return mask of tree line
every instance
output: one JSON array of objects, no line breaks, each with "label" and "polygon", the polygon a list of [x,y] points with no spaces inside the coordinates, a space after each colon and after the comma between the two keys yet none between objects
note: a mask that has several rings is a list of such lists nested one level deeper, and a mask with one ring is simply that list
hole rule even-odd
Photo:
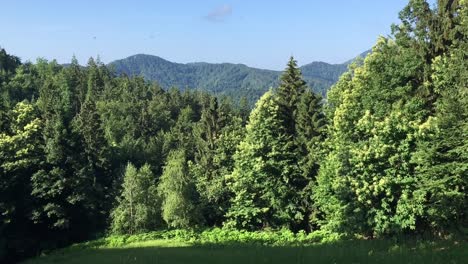
[{"label": "tree line", "polygon": [[312,232],[318,230],[351,236],[380,237],[419,233],[444,235],[468,226],[468,9],[466,1],[440,0],[432,9],[425,0],[412,0],[400,13],[401,23],[392,27],[392,36],[379,38],[371,53],[363,60],[354,62],[324,99],[309,90],[294,59],[290,59],[277,87],[263,94],[251,112],[246,100],[235,102],[229,97],[218,98],[205,92],[162,88],[139,77],[116,76],[98,60],[90,59],[86,67],[81,67],[75,59],[66,67],[40,59],[35,64],[22,62],[16,57],[0,50],[0,257],[11,259],[90,238],[106,232],[131,234],[166,228],[195,228],[218,227],[252,230],[277,229]]}]

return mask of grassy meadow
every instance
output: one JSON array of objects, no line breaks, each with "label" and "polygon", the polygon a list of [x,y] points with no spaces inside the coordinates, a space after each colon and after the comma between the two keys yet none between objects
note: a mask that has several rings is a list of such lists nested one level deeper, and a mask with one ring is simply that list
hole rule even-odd
[{"label": "grassy meadow", "polygon": [[[190,238],[178,236],[167,236],[163,239],[161,235],[149,235],[127,236],[116,236],[74,245],[64,249],[57,250],[26,261],[23,264],[80,263],[139,263],[143,264],[150,263],[192,264],[221,263],[362,263],[439,263],[444,264],[467,263],[468,257],[468,244],[465,240],[455,239],[439,241],[409,240],[398,241],[394,239],[382,240],[348,240],[312,243],[305,241],[301,246],[298,239],[292,240],[283,240],[279,243],[271,243],[263,239],[252,240],[252,236],[223,242],[216,242],[212,235],[211,240],[204,237]],[[281,235],[271,239],[278,239],[285,236]],[[263,237],[272,237],[272,234]]]}]

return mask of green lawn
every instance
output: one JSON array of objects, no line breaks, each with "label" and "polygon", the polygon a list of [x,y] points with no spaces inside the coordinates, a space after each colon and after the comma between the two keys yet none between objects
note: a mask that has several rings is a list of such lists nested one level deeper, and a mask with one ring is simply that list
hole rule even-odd
[{"label": "green lawn", "polygon": [[107,247],[88,248],[84,247],[72,247],[54,252],[48,255],[29,260],[23,263],[30,264],[63,263],[103,263],[160,263],[183,264],[236,263],[246,264],[251,263],[366,263],[390,263],[394,264],[407,263],[420,263],[424,264],[435,263],[449,264],[454,263],[468,263],[468,242],[444,242],[408,243],[398,245],[390,241],[350,241],[304,247],[296,246],[284,247],[251,246],[245,245],[229,246],[195,245],[169,240],[151,240],[147,241],[130,243],[117,248]]}]

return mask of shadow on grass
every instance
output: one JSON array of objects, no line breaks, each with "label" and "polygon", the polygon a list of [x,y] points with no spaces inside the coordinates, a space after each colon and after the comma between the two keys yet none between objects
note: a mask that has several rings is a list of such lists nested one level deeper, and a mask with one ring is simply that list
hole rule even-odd
[{"label": "shadow on grass", "polygon": [[254,263],[390,263],[422,263],[426,264],[433,263],[467,263],[468,257],[468,243],[407,243],[403,245],[397,245],[387,241],[346,241],[336,243],[303,247],[299,246],[289,247],[278,247],[256,246],[242,244],[222,245],[215,244],[209,245],[192,245],[171,247],[161,246],[145,246],[121,248],[73,249],[54,253],[48,256],[36,258],[27,262],[28,264],[55,263],[162,263],[180,264],[203,263],[239,263],[243,264]]}]

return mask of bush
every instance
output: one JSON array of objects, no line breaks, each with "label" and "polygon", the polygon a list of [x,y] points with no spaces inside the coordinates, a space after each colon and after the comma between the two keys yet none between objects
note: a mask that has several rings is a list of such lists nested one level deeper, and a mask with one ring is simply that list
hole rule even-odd
[{"label": "bush", "polygon": [[303,231],[294,233],[289,230],[285,229],[273,231],[251,231],[220,228],[212,228],[214,229],[196,230],[182,229],[162,230],[132,235],[113,235],[86,243],[75,245],[75,247],[94,248],[112,248],[121,247],[128,244],[153,240],[171,240],[181,242],[190,243],[194,245],[234,246],[306,246],[314,244],[329,243],[337,241],[343,238],[341,235],[324,231],[317,231],[307,234]]}]

